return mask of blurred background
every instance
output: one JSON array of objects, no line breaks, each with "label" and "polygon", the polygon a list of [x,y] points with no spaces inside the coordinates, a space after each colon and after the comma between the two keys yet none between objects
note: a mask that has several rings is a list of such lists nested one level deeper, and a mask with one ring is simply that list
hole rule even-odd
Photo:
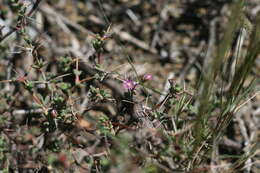
[{"label": "blurred background", "polygon": [[[135,79],[136,74],[140,77],[147,73],[152,74],[153,78],[147,85],[163,93],[167,90],[168,79],[174,79],[180,86],[185,87],[187,91],[195,95],[200,80],[204,71],[203,67],[214,55],[213,50],[223,36],[223,30],[228,26],[228,18],[231,14],[231,8],[232,0],[103,0],[42,0],[36,12],[26,20],[26,35],[22,30],[14,33],[0,43],[0,80],[10,80],[15,77],[26,75],[31,80],[38,80],[42,72],[38,71],[34,73],[30,73],[31,65],[35,62],[34,55],[36,48],[39,61],[44,62],[44,70],[48,75],[60,73],[64,67],[58,65],[62,57],[79,58],[80,63],[83,62],[91,66],[93,65],[92,57],[94,53],[93,42],[98,38],[103,41],[103,48],[101,52],[102,70],[112,72],[116,72],[116,76],[121,80],[127,77]],[[22,109],[27,109],[32,105],[28,94],[17,85],[1,84],[2,97],[6,97],[0,106],[0,111]],[[224,141],[220,151],[225,154],[240,154],[242,149],[243,136],[239,130],[239,123],[234,119],[229,127]],[[243,108],[240,113],[247,129],[251,133],[259,134],[260,94]],[[3,35],[15,26],[19,16],[14,6],[10,5],[11,1],[4,0],[0,2],[0,34]],[[254,24],[256,15],[260,10],[260,0],[248,0],[244,9],[248,23],[249,28]],[[260,77],[260,60],[259,55],[248,80]],[[150,102],[154,105],[164,98],[159,92],[150,92],[151,97]],[[19,118],[16,117],[7,122],[9,127],[13,122],[24,126],[27,122],[25,117]],[[27,0],[21,1],[29,9],[33,8],[33,1]],[[82,88],[74,97],[86,96],[86,91]],[[48,94],[44,87],[38,86],[37,90],[44,95]],[[23,39],[28,37],[39,45],[31,48],[29,40]],[[9,103],[6,95],[13,97],[14,101]],[[259,164],[251,170],[255,173],[259,170]],[[23,128],[22,126],[18,134],[14,134],[15,137],[19,136]],[[247,38],[242,46],[246,47],[248,43]],[[72,83],[73,77],[64,80]],[[140,96],[142,101],[148,95]],[[89,145],[95,141],[92,136]],[[235,40],[239,37],[237,32]],[[90,115],[96,115],[93,111]],[[59,136],[62,140],[65,136]],[[134,65],[136,72],[132,69]],[[82,109],[80,105],[76,108]]]}]

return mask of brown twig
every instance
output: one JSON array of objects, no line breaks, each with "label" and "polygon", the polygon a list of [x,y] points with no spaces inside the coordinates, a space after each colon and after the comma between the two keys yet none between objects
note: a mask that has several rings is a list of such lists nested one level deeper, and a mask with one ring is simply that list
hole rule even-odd
[{"label": "brown twig", "polygon": [[0,127],[0,132],[2,132],[6,135],[8,139],[12,141],[16,144],[17,144],[17,141],[12,137],[8,134],[4,128]]}]

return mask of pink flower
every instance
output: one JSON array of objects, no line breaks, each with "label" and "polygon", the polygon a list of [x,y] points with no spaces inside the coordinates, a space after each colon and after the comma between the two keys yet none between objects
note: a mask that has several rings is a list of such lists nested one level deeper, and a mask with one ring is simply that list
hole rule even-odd
[{"label": "pink flower", "polygon": [[128,90],[132,90],[136,87],[137,83],[130,79],[127,79],[123,81],[123,87]]},{"label": "pink flower", "polygon": [[144,81],[148,80],[152,80],[153,78],[153,76],[149,73],[148,73],[143,76],[143,80],[146,80]]}]

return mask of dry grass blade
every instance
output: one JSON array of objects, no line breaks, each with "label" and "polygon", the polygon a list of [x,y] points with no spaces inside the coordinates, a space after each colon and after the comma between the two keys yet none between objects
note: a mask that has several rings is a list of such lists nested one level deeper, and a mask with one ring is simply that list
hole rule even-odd
[{"label": "dry grass blade", "polygon": [[194,128],[195,130],[194,134],[195,140],[194,151],[201,144],[204,139],[206,139],[210,132],[206,132],[207,127],[208,123],[208,119],[210,116],[210,110],[212,106],[212,97],[215,92],[216,85],[215,81],[220,73],[220,69],[222,64],[226,61],[228,53],[230,50],[231,44],[235,33],[239,28],[242,24],[240,20],[243,12],[243,1],[239,1],[234,4],[232,9],[232,13],[229,19],[229,23],[227,28],[222,39],[217,47],[215,56],[207,66],[202,82],[198,99],[200,103],[199,102],[198,114]]}]

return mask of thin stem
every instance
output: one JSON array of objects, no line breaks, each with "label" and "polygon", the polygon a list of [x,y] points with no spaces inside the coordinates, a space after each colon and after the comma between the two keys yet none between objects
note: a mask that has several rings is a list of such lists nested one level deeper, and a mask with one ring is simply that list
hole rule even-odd
[{"label": "thin stem", "polygon": [[[39,5],[42,0],[36,0],[36,1],[33,6],[31,10],[28,12],[26,16],[24,16],[24,20],[25,19],[31,16],[36,9],[37,9]],[[0,38],[0,42],[2,42],[4,40],[13,33],[21,29],[21,27],[12,27],[10,31],[5,34],[5,35]]]}]

